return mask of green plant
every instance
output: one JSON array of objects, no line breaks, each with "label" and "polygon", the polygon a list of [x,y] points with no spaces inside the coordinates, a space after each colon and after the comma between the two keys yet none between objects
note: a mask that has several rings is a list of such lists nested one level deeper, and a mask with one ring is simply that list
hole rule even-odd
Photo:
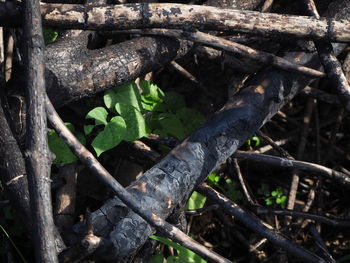
[{"label": "green plant", "polygon": [[254,147],[258,147],[260,144],[260,138],[257,136],[253,136],[253,137],[247,140],[247,144],[250,146]]},{"label": "green plant", "polygon": [[58,33],[58,32],[48,28],[43,28],[43,33],[44,41],[45,45],[51,44],[51,43],[55,42],[59,34]]},{"label": "green plant", "polygon": [[270,192],[269,186],[266,184],[262,184],[260,188],[258,190],[258,194],[262,195],[264,198],[265,203],[267,206],[271,206],[275,204],[280,206],[281,208],[285,208],[286,206],[287,200],[287,196],[283,195],[283,189],[280,187],[279,186],[274,190]]},{"label": "green plant", "polygon": [[140,81],[141,95],[137,86],[133,81],[116,88],[106,91],[104,95],[104,101],[105,107],[97,107],[92,110],[86,115],[86,119],[90,119],[94,120],[94,124],[84,125],[84,131],[86,135],[93,136],[94,130],[96,135],[91,143],[98,157],[104,152],[117,146],[122,140],[127,141],[133,141],[152,133],[167,137],[175,137],[181,140],[201,124],[204,120],[203,116],[196,110],[187,108],[182,96],[174,92],[165,93],[157,86],[147,81]]},{"label": "green plant", "polygon": [[194,191],[188,200],[186,205],[185,208],[187,210],[194,210],[199,209],[204,207],[206,201],[206,197],[195,191]]},{"label": "green plant", "polygon": [[196,254],[188,249],[178,244],[165,238],[164,238],[157,236],[153,235],[149,237],[175,249],[177,254],[176,256],[170,256],[166,258],[161,254],[157,254],[153,256],[149,262],[152,263],[161,263],[165,262],[170,263],[204,263],[208,262],[206,261]]},{"label": "green plant", "polygon": [[[54,130],[52,130],[48,132],[48,145],[51,152],[55,155],[55,160],[54,158],[53,164],[68,164],[77,161],[77,157],[74,155],[66,144],[59,136]],[[77,133],[74,135],[76,135],[79,141],[83,144],[85,144],[85,137],[81,134]],[[69,130],[73,133],[75,133],[75,129],[72,123],[66,123],[65,124]]]},{"label": "green plant", "polygon": [[219,175],[216,173],[212,173],[208,176],[207,180],[208,184],[216,188],[225,195],[225,196],[234,201],[243,201],[244,199],[243,195],[239,188],[238,184],[236,183],[231,179],[221,175]]}]

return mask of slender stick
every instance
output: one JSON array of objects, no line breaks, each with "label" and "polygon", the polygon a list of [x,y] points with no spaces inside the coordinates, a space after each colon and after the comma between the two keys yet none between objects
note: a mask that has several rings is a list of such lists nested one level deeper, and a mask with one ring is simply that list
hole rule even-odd
[{"label": "slender stick", "polygon": [[241,55],[268,65],[272,65],[285,70],[301,73],[307,76],[314,77],[324,77],[325,75],[323,72],[293,63],[287,60],[269,53],[261,51],[256,50],[247,46],[233,42],[225,39],[201,32],[197,31],[187,31],[176,29],[166,29],[157,28],[153,29],[133,29],[122,31],[117,31],[118,33],[122,32],[139,34],[168,36],[178,38],[183,38],[188,40],[206,45],[213,47],[222,49],[226,51]]},{"label": "slender stick", "polygon": [[268,155],[238,151],[234,155],[234,157],[241,159],[253,160],[256,161],[266,163],[277,166],[292,168],[298,169],[302,170],[316,173],[324,176],[330,179],[333,179],[346,186],[350,186],[350,177],[343,173],[326,167],[321,165],[300,161],[295,160],[291,160],[284,158]]},{"label": "slender stick", "polygon": [[51,124],[60,136],[67,144],[70,148],[87,167],[91,169],[98,178],[106,185],[112,189],[117,197],[129,207],[129,208],[140,216],[151,225],[161,232],[167,237],[189,249],[201,256],[209,259],[215,262],[227,263],[231,261],[209,250],[190,238],[177,228],[168,223],[161,218],[145,208],[124,188],[116,181],[113,177],[98,161],[75,137],[64,124],[55,110],[48,97],[46,97],[46,105],[45,103],[48,118]]},{"label": "slender stick", "polygon": [[258,206],[257,206],[253,208],[254,212],[259,215],[274,215],[287,216],[296,217],[315,220],[315,221],[329,225],[333,227],[345,228],[349,228],[350,226],[350,220],[334,219],[333,219],[326,217],[308,213],[303,211],[303,212],[285,209],[275,209]]},{"label": "slender stick", "polygon": [[36,259],[37,262],[58,262],[55,246],[54,237],[54,225],[52,213],[51,191],[50,184],[51,183],[50,176],[51,154],[48,148],[47,139],[47,125],[45,109],[45,98],[44,53],[44,42],[42,34],[42,26],[39,0],[24,1],[24,20],[23,29],[27,43],[25,56],[26,62],[27,84],[26,104],[27,106],[27,131],[25,160],[27,169],[30,201],[32,211],[33,235]]},{"label": "slender stick", "polygon": [[289,240],[283,236],[277,231],[269,228],[265,226],[261,220],[252,214],[244,210],[235,203],[224,196],[204,183],[196,189],[201,193],[207,196],[213,201],[221,206],[228,213],[234,216],[238,220],[244,224],[249,228],[258,233],[262,236],[267,238],[271,242],[276,245],[283,248],[288,252],[296,256],[302,258],[306,262],[324,262],[323,260],[314,254],[294,244]]}]

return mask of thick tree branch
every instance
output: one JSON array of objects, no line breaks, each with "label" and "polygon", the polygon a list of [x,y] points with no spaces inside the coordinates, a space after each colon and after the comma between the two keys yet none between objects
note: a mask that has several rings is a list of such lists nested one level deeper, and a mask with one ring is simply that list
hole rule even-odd
[{"label": "thick tree branch", "polygon": [[33,233],[36,259],[39,262],[58,262],[55,246],[54,237],[54,225],[52,211],[50,176],[51,154],[48,148],[47,141],[46,117],[44,105],[45,100],[44,61],[44,42],[42,34],[42,27],[39,0],[26,1],[24,5],[24,20],[23,29],[27,43],[27,47],[25,56],[27,80],[27,94],[26,98],[27,108],[27,126],[26,149],[26,165],[28,176],[29,189],[32,212]]},{"label": "thick tree branch", "polygon": [[[99,6],[92,6],[61,4],[44,4],[42,6],[44,24],[48,26],[71,29],[108,30],[157,27],[158,28],[180,28],[186,30],[197,28],[201,30],[222,30],[258,34],[266,36],[292,37],[314,39],[323,39],[334,42],[348,42],[350,39],[350,21],[338,21],[333,19],[325,18],[318,19],[302,16],[293,16],[247,11],[224,9],[213,7],[193,5],[169,4],[138,4]],[[0,23],[4,21],[10,19],[11,18],[0,18]],[[16,20],[11,21],[16,25]]]}]

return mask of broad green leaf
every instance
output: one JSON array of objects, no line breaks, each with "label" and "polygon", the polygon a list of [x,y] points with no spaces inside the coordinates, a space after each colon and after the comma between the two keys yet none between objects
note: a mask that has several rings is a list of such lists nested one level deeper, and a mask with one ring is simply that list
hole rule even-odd
[{"label": "broad green leaf", "polygon": [[114,112],[115,112],[115,105],[118,103],[130,105],[140,111],[142,110],[141,97],[136,85],[134,82],[129,82],[121,86],[106,91],[104,95],[104,102],[107,108]]},{"label": "broad green leaf", "polygon": [[206,261],[196,254],[195,253],[180,245],[179,244],[169,240],[168,239],[153,235],[149,237],[151,238],[158,241],[171,247],[172,247],[178,251],[179,255],[180,262],[186,262],[202,263],[206,263]]},{"label": "broad green leaf", "polygon": [[84,125],[84,131],[85,135],[89,135],[92,131],[94,129],[95,125]]},{"label": "broad green leaf", "polygon": [[167,263],[187,263],[187,261],[184,262],[179,259],[181,258],[174,256],[169,256],[167,259]]},{"label": "broad green leaf", "polygon": [[47,45],[54,42],[57,38],[58,36],[58,32],[51,29],[44,28],[43,30],[43,34],[44,40],[45,45]]},{"label": "broad green leaf", "polygon": [[116,111],[122,116],[125,121],[126,125],[126,132],[123,138],[124,140],[129,141],[133,141],[145,136],[149,133],[146,124],[145,120],[140,111],[130,105],[121,103],[117,103],[115,106]]},{"label": "broad green leaf", "polygon": [[[52,162],[55,164],[68,164],[77,161],[77,158],[62,139],[59,136],[54,130],[51,130],[48,134],[48,141],[49,149],[54,153],[56,157],[54,161]],[[69,123],[64,123],[71,132],[74,132],[74,127],[73,125]],[[85,144],[85,137],[78,135],[77,137],[82,144]]]},{"label": "broad green leaf", "polygon": [[94,140],[93,139],[92,145],[97,155],[98,156],[99,156],[104,152],[115,147],[117,145],[123,140],[126,132],[126,126],[125,122],[123,118],[119,116],[117,116],[112,118],[110,122],[105,126],[104,130],[99,133]]},{"label": "broad green leaf", "polygon": [[153,255],[149,261],[149,263],[163,263],[164,261],[164,256],[161,254],[157,254]]},{"label": "broad green leaf", "polygon": [[186,133],[185,128],[182,123],[176,116],[176,115],[169,113],[162,113],[155,115],[152,119],[153,122],[156,122],[156,127],[164,131],[168,134],[172,136],[176,137],[181,140],[185,138],[187,134]]},{"label": "broad green leaf", "polygon": [[184,97],[181,95],[175,92],[167,92],[164,97],[164,101],[170,111],[174,113],[178,110],[186,106],[185,103]]},{"label": "broad green leaf", "polygon": [[107,123],[107,119],[108,113],[104,107],[96,107],[87,114],[85,118],[88,119],[94,119],[96,125],[102,125],[100,124],[106,125]]},{"label": "broad green leaf", "polygon": [[195,191],[194,191],[191,196],[187,202],[185,209],[188,210],[192,210],[199,209],[204,207],[206,201],[206,197]]},{"label": "broad green leaf", "polygon": [[181,120],[184,125],[186,129],[186,136],[187,136],[201,125],[205,120],[205,119],[201,113],[194,109],[190,109],[190,108],[185,107],[180,109],[176,112],[176,116]]},{"label": "broad green leaf", "polygon": [[143,79],[140,83],[140,86],[143,91],[143,92],[141,97],[144,102],[149,103],[158,103],[163,101],[162,98],[163,96],[164,98],[164,94],[158,86],[148,81],[144,80]]}]

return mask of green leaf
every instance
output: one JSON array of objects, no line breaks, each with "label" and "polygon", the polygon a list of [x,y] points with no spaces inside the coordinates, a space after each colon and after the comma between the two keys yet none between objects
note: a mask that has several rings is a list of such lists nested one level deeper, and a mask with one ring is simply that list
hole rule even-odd
[{"label": "green leaf", "polygon": [[164,96],[164,94],[162,90],[156,85],[151,83],[151,82],[144,80],[143,79],[140,83],[140,86],[143,91],[142,95],[141,97],[144,102],[149,103],[158,103],[163,101],[162,99]]},{"label": "green leaf", "polygon": [[[56,157],[54,161],[53,160],[53,164],[68,164],[77,161],[77,158],[62,139],[59,136],[54,130],[51,130],[48,134],[48,141],[49,149],[54,153]],[[69,123],[65,123],[65,124],[70,131],[74,133],[74,127],[73,125]],[[85,137],[81,135],[78,135],[77,137],[79,141],[83,144],[85,144]]]},{"label": "green leaf", "polygon": [[247,140],[247,144],[254,147],[258,147],[260,144],[260,138],[256,136],[253,136],[253,137]]},{"label": "green leaf", "polygon": [[164,256],[161,254],[157,254],[153,255],[149,261],[149,263],[163,263],[164,259]]},{"label": "green leaf", "polygon": [[273,202],[271,198],[266,198],[265,201],[266,205],[269,206],[273,205]]},{"label": "green leaf", "polygon": [[133,82],[129,82],[121,86],[106,91],[104,95],[104,102],[107,108],[111,110],[113,112],[115,112],[115,107],[117,103],[125,104],[133,106],[135,108],[140,111],[143,109],[141,102],[141,96],[139,92],[135,83]]},{"label": "green leaf", "polygon": [[276,191],[272,191],[271,194],[271,196],[276,197],[278,194],[278,192]]},{"label": "green leaf", "polygon": [[92,131],[94,129],[95,125],[84,125],[84,131],[85,135],[89,135]]},{"label": "green leaf", "polygon": [[153,235],[148,238],[150,238],[156,240],[171,247],[172,247],[177,250],[179,254],[179,258],[181,259],[181,262],[192,263],[192,262],[197,263],[206,263],[206,261],[199,256],[193,252],[182,246],[176,243],[165,238]]},{"label": "green leaf", "polygon": [[169,256],[167,259],[167,263],[184,263],[186,262],[182,262],[179,257],[173,256]]},{"label": "green leaf", "polygon": [[102,125],[100,124],[106,125],[107,123],[107,119],[108,113],[104,107],[96,107],[87,114],[85,118],[88,119],[94,119],[96,125]]},{"label": "green leaf", "polygon": [[115,147],[115,146],[119,144],[124,137],[126,132],[126,126],[125,122],[123,118],[119,116],[114,116],[111,120],[105,127],[103,131],[98,134],[95,138],[92,143],[92,145],[97,155],[98,156],[99,156],[104,152]]},{"label": "green leaf", "polygon": [[176,112],[176,116],[181,120],[185,127],[186,131],[186,136],[187,136],[201,125],[205,120],[201,113],[194,109],[190,109],[190,108],[185,107],[180,109]]},{"label": "green leaf", "polygon": [[152,117],[152,120],[157,122],[156,128],[159,125],[161,129],[170,135],[176,137],[181,140],[185,138],[186,134],[185,129],[182,123],[176,116],[176,115],[169,113],[161,113]]},{"label": "green leaf", "polygon": [[211,173],[208,177],[208,182],[214,184],[212,185],[216,185],[218,184],[220,180],[220,176],[215,173]]},{"label": "green leaf", "polygon": [[57,38],[58,36],[58,32],[51,29],[44,28],[43,30],[43,34],[44,40],[45,45],[47,45],[54,42]]},{"label": "green leaf", "polygon": [[192,210],[199,209],[204,207],[206,201],[206,197],[195,191],[194,191],[191,196],[187,202],[185,209],[188,210]]},{"label": "green leaf", "polygon": [[174,113],[179,109],[180,109],[186,106],[185,103],[183,96],[175,92],[167,92],[164,97],[164,101],[170,111]]},{"label": "green leaf", "polygon": [[149,133],[146,124],[145,120],[140,111],[135,108],[132,106],[127,104],[117,103],[115,106],[117,112],[122,116],[125,121],[126,125],[126,132],[123,139],[127,141],[133,141],[145,136]]}]

